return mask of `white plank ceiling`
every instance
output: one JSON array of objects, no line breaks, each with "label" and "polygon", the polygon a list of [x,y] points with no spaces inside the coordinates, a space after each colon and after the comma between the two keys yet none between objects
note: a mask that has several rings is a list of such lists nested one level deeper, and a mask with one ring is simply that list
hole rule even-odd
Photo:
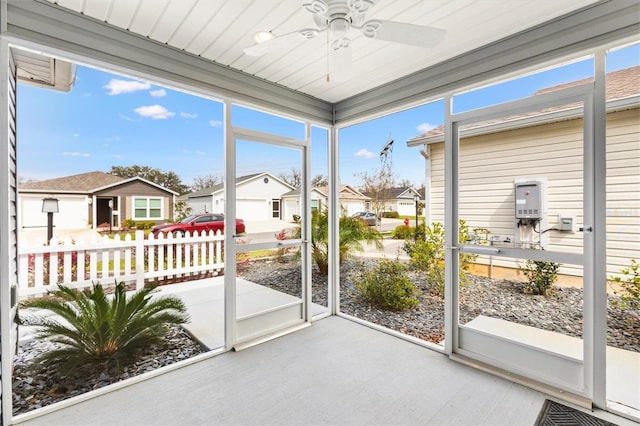
[{"label": "white plank ceiling", "polygon": [[245,55],[243,49],[254,44],[253,35],[259,31],[270,31],[279,36],[305,28],[316,28],[311,14],[302,5],[313,0],[47,0],[57,5],[212,61],[330,102],[337,102],[522,31],[596,2],[596,0],[377,0],[366,19],[381,19],[439,28],[446,31],[444,41],[434,48],[423,48],[366,38],[356,29],[351,30],[353,53],[353,77],[343,82],[327,82],[328,61],[326,31],[313,39],[300,42],[291,49],[270,53],[257,57]]}]

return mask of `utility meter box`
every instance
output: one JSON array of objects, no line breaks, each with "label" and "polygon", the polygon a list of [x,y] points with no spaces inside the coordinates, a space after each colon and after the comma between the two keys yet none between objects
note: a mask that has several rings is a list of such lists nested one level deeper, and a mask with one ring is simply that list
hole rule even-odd
[{"label": "utility meter box", "polygon": [[575,214],[563,213],[558,213],[558,225],[557,230],[564,232],[574,232],[575,234],[576,229],[575,225],[576,223],[576,219]]},{"label": "utility meter box", "polygon": [[543,186],[541,181],[523,181],[515,182],[515,219],[528,219],[541,220],[543,212],[542,208]]}]

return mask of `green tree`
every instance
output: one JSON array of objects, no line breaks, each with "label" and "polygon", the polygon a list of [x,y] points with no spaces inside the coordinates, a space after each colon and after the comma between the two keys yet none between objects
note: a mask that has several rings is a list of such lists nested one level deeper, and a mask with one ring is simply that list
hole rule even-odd
[{"label": "green tree", "polygon": [[[369,226],[363,221],[358,218],[354,218],[343,216],[339,220],[339,263],[342,264],[352,253],[363,251],[362,242],[366,242],[367,244],[374,243],[378,248],[382,248],[382,236],[377,230]],[[312,236],[311,241],[312,257],[322,274],[326,275],[328,272],[328,258],[329,244],[328,240],[329,228],[328,211],[314,211],[312,217]]]},{"label": "green tree", "polygon": [[121,282],[116,284],[113,296],[109,299],[100,283],[94,284],[92,288],[83,291],[61,285],[47,297],[29,300],[25,303],[26,307],[43,309],[51,312],[64,320],[60,322],[48,316],[32,315],[20,319],[22,324],[38,327],[38,337],[50,339],[61,346],[43,353],[38,360],[48,366],[56,366],[63,372],[68,372],[86,364],[105,363],[110,366],[121,367],[135,361],[139,351],[152,345],[162,343],[167,324],[181,324],[189,321],[184,303],[178,298],[172,296],[152,297],[155,286],[146,287],[127,298],[125,285]]},{"label": "green tree", "polygon": [[188,192],[189,188],[187,185],[183,184],[179,176],[174,172],[165,172],[159,169],[146,166],[132,165],[134,166],[112,166],[109,173],[113,175],[125,178],[139,177],[181,194]]}]

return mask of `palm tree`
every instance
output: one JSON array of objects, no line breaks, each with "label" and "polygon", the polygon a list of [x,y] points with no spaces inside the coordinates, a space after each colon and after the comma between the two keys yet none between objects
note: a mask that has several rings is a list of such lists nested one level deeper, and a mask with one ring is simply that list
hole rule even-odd
[{"label": "palm tree", "polygon": [[127,298],[125,284],[116,282],[115,290],[112,297],[108,297],[100,283],[94,283],[91,289],[80,290],[61,285],[55,290],[48,293],[53,297],[34,299],[26,302],[23,306],[43,309],[54,313],[61,321],[38,315],[32,315],[21,319],[21,324],[38,327],[38,337],[47,338],[61,346],[42,354],[39,360],[48,366],[56,366],[62,371],[70,371],[85,364],[105,362],[120,368],[135,361],[136,357],[140,350],[163,342],[167,324],[182,324],[189,321],[184,303],[177,297],[152,297],[155,286],[143,288]]},{"label": "palm tree", "polygon": [[[342,264],[354,251],[363,252],[362,241],[368,244],[373,242],[378,248],[382,248],[381,240],[382,236],[377,230],[369,226],[362,220],[357,218],[342,216],[339,221],[339,263]],[[312,256],[321,274],[328,275],[328,232],[329,228],[328,213],[326,210],[321,212],[317,211],[313,211],[312,222],[312,236],[311,240]]]}]

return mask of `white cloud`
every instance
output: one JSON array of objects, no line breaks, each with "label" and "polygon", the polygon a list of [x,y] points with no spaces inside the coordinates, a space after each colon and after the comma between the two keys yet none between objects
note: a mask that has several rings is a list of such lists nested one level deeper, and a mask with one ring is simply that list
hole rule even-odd
[{"label": "white cloud", "polygon": [[157,105],[146,106],[142,106],[135,109],[134,111],[138,114],[143,117],[147,117],[155,120],[160,119],[166,119],[174,116],[175,114],[164,107],[156,104]]},{"label": "white cloud", "polygon": [[75,138],[79,137],[81,135],[78,133],[74,133],[73,136]]},{"label": "white cloud", "polygon": [[426,133],[435,128],[438,127],[438,126],[428,123],[425,122],[420,124],[416,127],[419,132]]},{"label": "white cloud", "polygon": [[195,154],[201,156],[206,156],[206,152],[198,150],[197,151],[196,149]]},{"label": "white cloud", "polygon": [[375,157],[376,155],[373,153],[364,148],[361,149],[354,153],[354,156],[359,157],[363,157],[369,159],[371,159]]},{"label": "white cloud", "polygon": [[137,121],[132,118],[122,114],[120,114],[120,118],[124,120],[133,122],[135,121]]},{"label": "white cloud", "polygon": [[152,97],[162,97],[166,96],[166,91],[163,89],[159,89],[155,90],[152,90],[149,92]]},{"label": "white cloud", "polygon": [[209,123],[210,126],[215,127],[219,127],[223,124],[222,121],[216,120],[210,120]]},{"label": "white cloud", "polygon": [[106,137],[105,140],[106,141],[110,142],[115,141],[119,141],[122,139],[118,136],[112,136],[110,137]]},{"label": "white cloud", "polygon": [[119,159],[123,156],[119,154],[112,154],[111,157],[114,158]]},{"label": "white cloud", "polygon": [[198,117],[198,114],[192,113],[182,112],[180,113],[181,117],[190,119],[194,119]]},{"label": "white cloud", "polygon": [[63,156],[80,157],[88,157],[92,156],[88,153],[76,152],[63,152],[62,154]]},{"label": "white cloud", "polygon": [[107,85],[103,86],[104,88],[109,89],[108,95],[117,95],[127,93],[131,93],[142,90],[147,90],[151,88],[151,84],[139,81],[111,79]]}]

